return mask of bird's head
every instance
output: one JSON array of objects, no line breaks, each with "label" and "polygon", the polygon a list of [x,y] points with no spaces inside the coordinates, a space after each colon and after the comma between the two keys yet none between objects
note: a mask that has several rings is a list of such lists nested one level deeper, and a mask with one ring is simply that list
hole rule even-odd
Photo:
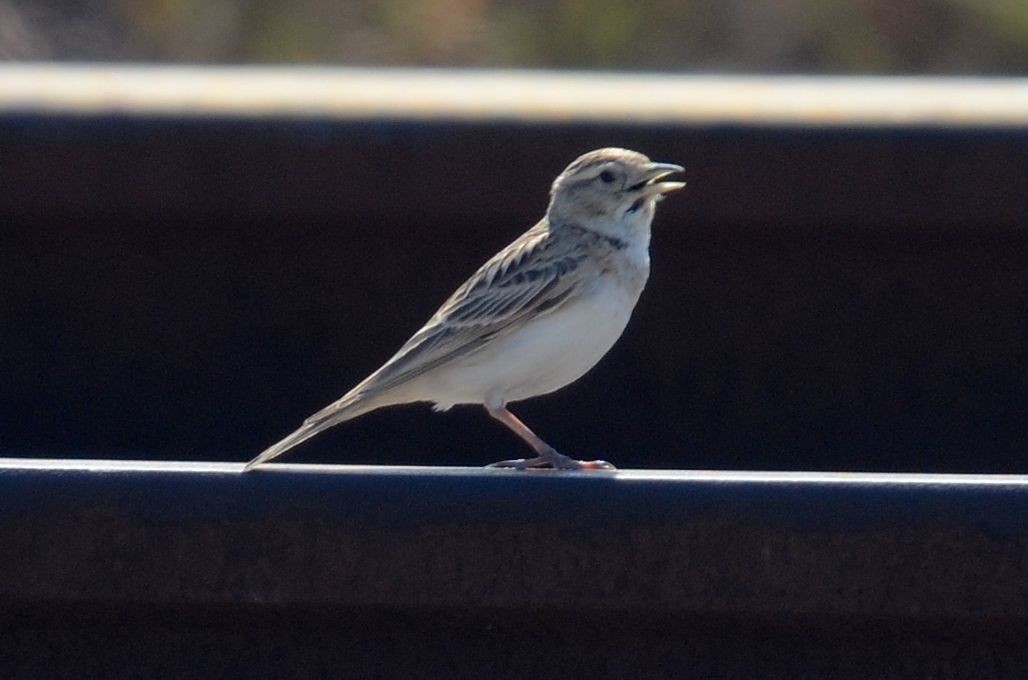
[{"label": "bird's head", "polygon": [[551,224],[573,224],[617,238],[631,238],[635,236],[648,236],[655,205],[667,193],[684,188],[685,182],[660,181],[670,174],[682,172],[684,168],[673,164],[653,162],[643,154],[631,150],[616,148],[604,148],[584,154],[569,165],[553,182],[547,215]]}]

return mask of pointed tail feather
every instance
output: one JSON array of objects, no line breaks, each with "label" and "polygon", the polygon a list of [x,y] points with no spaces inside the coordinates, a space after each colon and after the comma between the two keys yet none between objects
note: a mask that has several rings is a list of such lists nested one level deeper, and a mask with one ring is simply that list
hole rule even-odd
[{"label": "pointed tail feather", "polygon": [[347,395],[304,421],[303,425],[285,438],[269,447],[245,465],[243,472],[249,471],[279,456],[325,430],[333,426],[351,419],[377,408],[381,405]]}]

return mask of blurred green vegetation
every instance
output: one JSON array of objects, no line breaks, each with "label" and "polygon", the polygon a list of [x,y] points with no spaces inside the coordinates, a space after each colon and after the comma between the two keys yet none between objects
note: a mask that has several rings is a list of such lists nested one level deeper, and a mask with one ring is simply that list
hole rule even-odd
[{"label": "blurred green vegetation", "polygon": [[769,73],[911,73],[1024,75],[1028,69],[1028,0],[554,0],[424,0],[416,3],[397,0],[97,0],[86,2],[51,0],[0,0],[0,58],[8,60],[55,60],[506,67]]}]

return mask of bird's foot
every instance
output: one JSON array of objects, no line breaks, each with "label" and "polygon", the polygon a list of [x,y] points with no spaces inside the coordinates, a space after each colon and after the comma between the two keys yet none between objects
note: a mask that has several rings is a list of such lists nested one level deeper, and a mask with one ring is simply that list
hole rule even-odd
[{"label": "bird's foot", "polygon": [[603,460],[579,460],[563,455],[552,448],[535,457],[526,459],[516,459],[499,461],[486,466],[492,468],[503,468],[519,470],[540,469],[545,469],[549,468],[561,470],[616,470],[615,466]]}]

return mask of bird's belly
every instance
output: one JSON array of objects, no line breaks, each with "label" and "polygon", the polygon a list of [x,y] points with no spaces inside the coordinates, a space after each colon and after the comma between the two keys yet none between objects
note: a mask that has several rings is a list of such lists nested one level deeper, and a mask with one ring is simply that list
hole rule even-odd
[{"label": "bird's belly", "polygon": [[552,392],[578,379],[597,363],[617,341],[626,327],[639,293],[608,284],[569,305],[528,323],[522,328],[499,340],[435,377],[441,382],[433,392],[438,395],[446,395],[446,400],[437,400],[438,408],[444,409],[459,403],[483,403],[494,406]]}]

